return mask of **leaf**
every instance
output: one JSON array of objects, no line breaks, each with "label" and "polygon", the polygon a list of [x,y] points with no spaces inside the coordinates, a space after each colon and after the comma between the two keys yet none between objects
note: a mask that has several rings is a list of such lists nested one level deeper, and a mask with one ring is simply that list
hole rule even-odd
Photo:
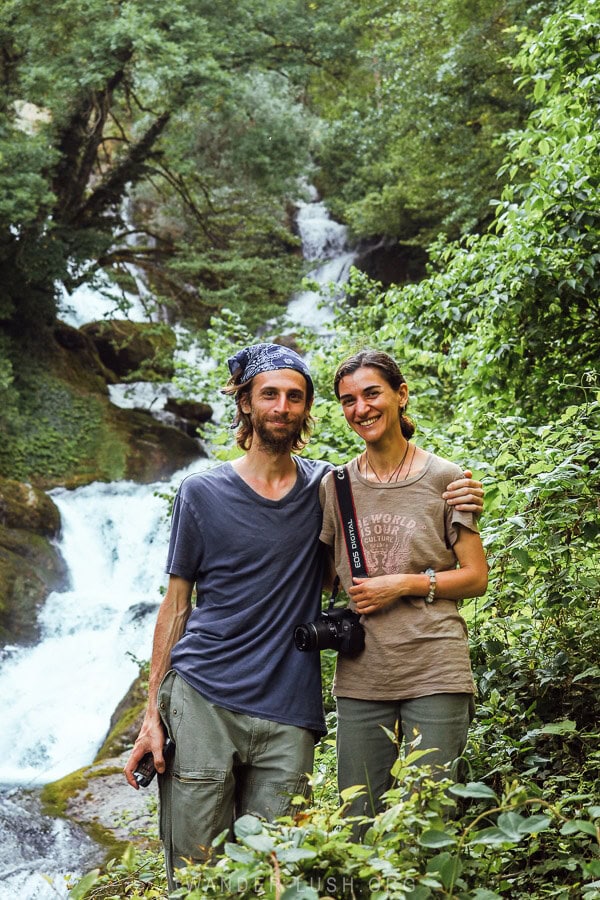
[{"label": "leaf", "polygon": [[314,859],[317,855],[316,851],[297,847],[292,847],[290,848],[282,848],[275,851],[278,860],[283,863],[291,863],[306,859]]},{"label": "leaf", "polygon": [[238,843],[228,842],[224,844],[224,851],[228,857],[236,862],[247,863],[251,863],[255,858],[254,854],[248,849]]},{"label": "leaf", "polygon": [[[426,750],[413,750],[404,757],[399,757],[394,763],[391,770],[392,775],[397,776],[404,770],[408,769],[416,763],[431,754],[432,750],[428,749]],[[412,747],[416,742],[411,742]],[[423,761],[427,764],[427,758]]]},{"label": "leaf", "polygon": [[100,869],[94,869],[82,878],[69,893],[69,900],[82,900],[95,884],[100,876]]},{"label": "leaf", "polygon": [[472,900],[502,900],[501,895],[489,890],[482,888],[477,888],[471,895]]},{"label": "leaf", "polygon": [[550,143],[545,139],[541,139],[538,145],[538,149],[540,153],[545,156],[549,154],[551,150]]},{"label": "leaf", "polygon": [[473,834],[468,842],[471,844],[481,844],[495,846],[507,843],[508,839],[506,833],[495,827],[489,827]]},{"label": "leaf", "polygon": [[272,837],[265,833],[261,834],[248,834],[241,839],[245,845],[251,847],[252,849],[262,853],[272,853],[275,848],[275,843]]},{"label": "leaf", "polygon": [[528,569],[532,565],[532,560],[528,552],[521,548],[513,548],[512,554],[524,568]]},{"label": "leaf", "polygon": [[498,827],[506,836],[508,840],[517,843],[524,837],[526,833],[523,829],[524,817],[517,813],[513,812],[507,812],[499,815],[497,822]]},{"label": "leaf", "polygon": [[456,838],[444,831],[434,829],[430,829],[422,834],[418,842],[423,846],[431,848],[439,848],[456,844]]},{"label": "leaf", "polygon": [[340,796],[343,802],[348,802],[352,800],[356,797],[361,796],[366,793],[366,789],[364,785],[355,785],[344,789],[340,792]]},{"label": "leaf", "polygon": [[536,834],[548,828],[552,822],[551,818],[542,814],[538,814],[526,818],[523,823],[523,829],[526,834]]},{"label": "leaf", "polygon": [[[431,897],[431,892],[428,887],[429,886],[439,889],[440,885],[439,881],[435,881],[422,878],[421,883],[406,895],[407,900],[429,900]],[[386,900],[390,896],[388,892],[385,893]]]},{"label": "leaf", "polygon": [[237,819],[234,824],[234,830],[236,837],[241,839],[248,835],[254,834],[255,835],[260,834],[263,830],[263,825],[260,819],[254,816],[246,814]]},{"label": "leaf", "polygon": [[465,785],[460,783],[453,785],[449,788],[449,792],[457,796],[492,800],[498,804],[498,798],[495,792],[488,786],[480,782],[470,782]]},{"label": "leaf", "polygon": [[[406,900],[430,900],[431,892],[429,889],[431,887],[438,891],[441,886],[440,883],[432,878],[422,878],[421,883],[408,894],[406,894]],[[386,892],[385,896],[386,900],[390,895]]]},{"label": "leaf", "polygon": [[522,516],[514,515],[516,516],[511,516],[506,519],[506,521],[519,527],[525,530],[527,526],[526,520]]},{"label": "leaf", "polygon": [[428,861],[427,868],[427,873],[437,873],[442,881],[444,887],[449,888],[460,874],[462,870],[462,865],[458,857],[446,852],[437,855]]},{"label": "leaf", "polygon": [[598,839],[599,836],[597,827],[591,822],[587,820],[577,819],[565,823],[561,829],[561,834],[566,835],[578,833],[584,833],[589,835]]},{"label": "leaf", "polygon": [[566,719],[559,722],[548,724],[539,729],[539,733],[546,734],[559,734],[572,733],[577,731],[577,727],[575,721]]},{"label": "leaf", "polygon": [[584,679],[592,677],[592,678],[596,678],[600,676],[600,667],[596,666],[592,666],[581,672],[575,676],[572,680],[573,682],[577,682]]}]

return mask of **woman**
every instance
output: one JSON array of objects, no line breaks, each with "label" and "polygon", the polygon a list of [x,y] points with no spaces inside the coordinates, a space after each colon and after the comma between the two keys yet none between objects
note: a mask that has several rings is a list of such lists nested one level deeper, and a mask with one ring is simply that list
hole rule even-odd
[{"label": "woman", "polygon": [[348,424],[365,442],[365,450],[348,465],[359,533],[362,539],[368,573],[366,578],[352,577],[331,473],[322,481],[321,492],[324,516],[321,540],[334,548],[336,570],[365,629],[365,650],[354,659],[339,655],[334,686],[338,710],[338,781],[340,791],[355,785],[366,785],[366,794],[352,803],[350,814],[372,814],[380,808],[380,796],[392,786],[391,770],[399,750],[386,732],[396,730],[408,745],[418,738],[418,749],[431,751],[419,761],[431,764],[441,778],[446,772],[445,765],[459,758],[464,749],[473,708],[473,687],[465,622],[458,612],[457,601],[483,594],[487,586],[487,565],[474,514],[449,507],[441,496],[447,483],[462,476],[460,467],[418,447],[411,441],[415,426],[405,414],[408,398],[408,387],[395,361],[385,353],[367,349],[344,361],[337,370],[333,384]]}]

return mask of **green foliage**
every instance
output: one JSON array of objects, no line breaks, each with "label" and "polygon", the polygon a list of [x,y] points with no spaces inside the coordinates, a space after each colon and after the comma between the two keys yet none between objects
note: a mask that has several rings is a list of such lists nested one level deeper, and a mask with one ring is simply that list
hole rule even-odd
[{"label": "green foliage", "polygon": [[[426,900],[441,896],[480,900],[509,896],[598,898],[594,853],[600,808],[570,797],[555,805],[530,797],[516,781],[500,796],[481,782],[452,785],[449,781],[434,783],[427,767],[415,767],[417,752],[395,767],[399,785],[387,792],[384,810],[375,817],[361,820],[367,831],[361,843],[351,840],[352,821],[344,817],[344,809],[324,801],[270,825],[249,814],[235,821],[235,843],[223,834],[213,842],[213,858],[206,864],[189,866],[177,873],[181,885],[175,896],[192,900],[237,896],[243,898],[263,897],[284,900],[299,898],[341,897]],[[149,859],[131,851],[106,876],[90,873],[83,885],[90,900],[117,896],[161,897],[164,881]],[[462,818],[454,818],[457,799],[464,807]],[[350,788],[346,800],[359,789]],[[144,891],[144,879],[153,881]]]},{"label": "green foliage", "polygon": [[[488,599],[465,605],[481,705],[473,729],[475,777],[489,779],[501,791],[515,774],[526,779],[531,789],[555,800],[566,787],[590,798],[597,794],[598,646],[600,642],[600,565],[598,559],[598,476],[600,457],[598,410],[598,171],[597,135],[598,93],[598,33],[594,4],[577,0],[547,19],[539,34],[521,37],[522,49],[514,62],[536,105],[522,130],[512,134],[504,172],[509,179],[491,231],[457,245],[438,244],[430,277],[417,285],[386,291],[357,274],[348,288],[348,303],[338,319],[336,359],[367,344],[391,351],[401,363],[411,390],[411,412],[417,420],[417,439],[431,449],[474,469],[486,482],[486,511],[483,535],[491,566]],[[335,425],[327,434],[331,456],[349,449],[348,436],[339,436]],[[329,350],[317,356],[318,373],[332,372]]]},{"label": "green foliage", "polygon": [[348,221],[354,234],[361,237],[384,235],[427,246],[440,230],[452,238],[484,227],[490,220],[489,200],[497,188],[497,171],[503,157],[497,138],[520,122],[527,108],[524,98],[513,91],[512,74],[505,59],[515,51],[515,25],[534,24],[547,4],[530,4],[517,0],[499,5],[490,0],[466,3],[448,0],[428,6],[409,0],[398,3],[360,4],[368,38],[361,47],[359,75],[347,83],[319,154],[323,183],[335,209]]},{"label": "green foliage", "polygon": [[566,788],[593,798],[599,787],[597,771],[598,669],[596,649],[600,640],[600,562],[597,551],[600,528],[597,505],[600,452],[597,401],[568,409],[552,426],[533,428],[507,423],[496,428],[496,458],[488,470],[491,481],[488,497],[490,521],[484,531],[491,566],[488,599],[482,604],[471,603],[466,612],[471,624],[472,659],[480,694],[480,707],[474,731],[481,775],[500,783],[516,771],[550,799],[558,799]]},{"label": "green foliage", "polygon": [[[312,123],[303,101],[311,72],[318,70],[323,83],[337,75],[353,54],[353,28],[340,27],[350,3],[336,0],[334,8],[272,0],[266,4],[248,0],[230,6],[179,0],[111,3],[109,15],[103,0],[61,0],[60,10],[35,0],[5,0],[0,21],[0,273],[3,289],[0,316],[20,325],[32,323],[44,297],[44,315],[55,313],[54,282],[63,281],[68,289],[91,279],[98,267],[123,275],[128,262],[140,264],[162,299],[181,306],[186,317],[204,324],[214,310],[239,302],[244,313],[258,298],[276,307],[288,293],[295,266],[290,264],[295,245],[286,219],[288,196],[297,190],[297,177],[306,172]],[[145,213],[136,220],[134,241],[123,203],[132,194]],[[24,294],[32,298],[32,306],[20,303]]]},{"label": "green foliage", "polygon": [[32,363],[29,373],[19,380],[19,406],[0,416],[0,424],[4,438],[0,446],[0,472],[7,477],[25,481],[32,478],[39,483],[49,483],[67,477],[73,478],[78,476],[118,478],[123,476],[125,469],[125,447],[106,425],[104,408],[98,399],[72,389],[64,382],[46,373],[41,366]]},{"label": "green foliage", "polygon": [[[456,245],[439,244],[433,253],[435,268],[427,280],[373,297],[373,287],[358,279],[351,288],[351,298],[360,305],[340,322],[350,342],[376,332],[378,344],[397,354],[413,378],[423,379],[435,415],[460,406],[463,418],[473,425],[482,396],[498,415],[548,416],[579,400],[582,389],[593,388],[599,356],[598,338],[600,241],[598,127],[598,42],[594,3],[576,0],[568,9],[548,18],[540,34],[525,39],[514,65],[522,72],[521,83],[539,95],[540,79],[546,86],[522,131],[513,133],[504,169],[510,180],[497,207],[497,218],[489,232]],[[430,389],[432,376],[444,387],[436,405]]]}]

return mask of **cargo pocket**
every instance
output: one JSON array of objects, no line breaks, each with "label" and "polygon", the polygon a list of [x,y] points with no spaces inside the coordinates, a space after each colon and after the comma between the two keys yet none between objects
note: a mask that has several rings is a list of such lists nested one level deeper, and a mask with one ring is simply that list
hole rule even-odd
[{"label": "cargo pocket", "polygon": [[171,779],[171,843],[175,866],[184,865],[186,859],[203,860],[209,853],[212,840],[222,831],[231,829],[233,810],[233,777],[224,770],[214,769],[205,769],[193,776],[180,774],[174,771]]}]

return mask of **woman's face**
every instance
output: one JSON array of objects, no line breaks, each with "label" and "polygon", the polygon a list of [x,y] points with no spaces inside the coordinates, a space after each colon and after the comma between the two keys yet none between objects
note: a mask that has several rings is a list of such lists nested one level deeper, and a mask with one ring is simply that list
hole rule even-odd
[{"label": "woman's face", "polygon": [[342,378],[339,383],[340,400],[345,417],[351,428],[367,443],[377,442],[384,438],[392,438],[400,440],[401,432],[399,410],[405,407],[408,399],[408,389],[406,384],[401,384],[398,390],[394,390],[378,368],[365,366]]}]

